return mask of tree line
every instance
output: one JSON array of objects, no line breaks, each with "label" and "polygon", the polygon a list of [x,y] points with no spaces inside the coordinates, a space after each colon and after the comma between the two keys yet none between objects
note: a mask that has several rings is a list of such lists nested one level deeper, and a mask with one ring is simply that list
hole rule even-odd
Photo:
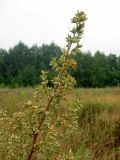
[{"label": "tree line", "polygon": [[[20,42],[12,48],[11,47],[8,51],[4,49],[0,49],[0,86],[20,87],[33,86],[37,85],[40,81],[40,77],[42,69],[43,70],[49,70],[51,71],[49,75],[49,81],[54,76],[54,74],[49,64],[52,58],[55,57],[59,58],[62,52],[62,50],[59,46],[54,43],[48,44],[50,45],[44,44],[41,46],[33,45],[35,46],[29,47],[22,42]],[[77,63],[77,67],[75,71],[71,70],[71,75],[75,77],[77,84],[76,82],[76,87],[99,87],[114,86],[118,86],[120,83],[120,56],[117,56],[114,54],[105,55],[105,53],[98,51],[93,55],[90,51],[88,52],[82,52],[79,54],[75,54],[74,57],[75,58]],[[49,83],[51,86],[50,81]]]}]

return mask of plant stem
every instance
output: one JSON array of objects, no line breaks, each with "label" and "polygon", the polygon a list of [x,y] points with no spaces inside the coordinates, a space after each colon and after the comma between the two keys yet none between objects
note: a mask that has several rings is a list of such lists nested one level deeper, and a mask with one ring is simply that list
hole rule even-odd
[{"label": "plant stem", "polygon": [[[28,155],[27,160],[32,160],[32,159],[35,149],[34,147],[37,142],[38,136],[40,135],[40,131],[38,134],[38,132],[36,133],[34,133],[33,138],[32,146],[29,154]],[[47,104],[46,107],[44,114],[42,118],[39,123],[38,130],[41,131],[40,130],[45,119],[46,115],[46,113],[49,109],[52,101],[53,101],[54,97],[52,96],[51,95],[50,99],[49,99]],[[66,61],[69,54],[70,50],[70,49],[72,45],[71,43],[67,50],[66,55]],[[60,71],[59,78],[61,78],[64,73],[66,69],[65,66],[61,72]],[[56,92],[58,88],[58,87],[57,85],[54,89],[53,93],[57,93]]]}]

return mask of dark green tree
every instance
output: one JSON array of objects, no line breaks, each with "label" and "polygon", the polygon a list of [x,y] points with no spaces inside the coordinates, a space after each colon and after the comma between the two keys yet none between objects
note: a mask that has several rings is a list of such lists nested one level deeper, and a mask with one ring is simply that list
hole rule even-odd
[{"label": "dark green tree", "polygon": [[92,71],[93,69],[93,76],[91,77],[92,79],[92,86],[95,87],[104,87],[107,83],[108,85],[108,71],[107,62],[105,54],[100,52],[101,51],[97,51],[93,57],[93,66]]},{"label": "dark green tree", "polygon": [[0,49],[0,84],[6,84],[7,83],[6,80],[6,75],[7,77],[6,72],[7,67],[6,62],[8,55],[7,51],[3,49]]},{"label": "dark green tree", "polygon": [[116,70],[118,70],[117,63],[117,58],[115,54],[109,54],[108,58],[107,56],[107,61],[109,72],[109,79],[108,77],[109,81],[109,85],[111,86],[115,86],[118,85],[119,81],[118,71]]},{"label": "dark green tree", "polygon": [[19,72],[17,81],[19,86],[23,86],[24,87],[29,86],[33,86],[38,83],[38,80],[36,72],[35,67],[31,65],[27,65],[27,66],[24,67],[26,68],[22,68],[24,69]]}]

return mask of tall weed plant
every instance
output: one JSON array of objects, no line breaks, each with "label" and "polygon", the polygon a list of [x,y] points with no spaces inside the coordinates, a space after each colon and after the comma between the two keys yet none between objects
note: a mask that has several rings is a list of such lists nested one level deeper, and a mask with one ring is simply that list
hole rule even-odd
[{"label": "tall weed plant", "polygon": [[34,98],[33,102],[28,100],[24,107],[24,111],[19,112],[15,112],[12,116],[8,116],[6,111],[0,110],[0,159],[9,160],[70,160],[74,160],[75,156],[72,147],[69,142],[73,139],[79,128],[78,125],[78,113],[82,104],[78,101],[75,102],[75,107],[63,106],[64,110],[60,108],[60,102],[66,99],[66,97],[71,91],[75,84],[75,79],[69,74],[70,70],[76,68],[76,63],[71,55],[79,51],[81,47],[80,40],[82,36],[86,19],[86,13],[78,11],[72,19],[73,27],[68,35],[66,39],[67,45],[65,49],[63,49],[63,53],[59,59],[53,58],[50,64],[55,74],[51,82],[53,87],[52,88],[48,87],[48,76],[49,72],[43,71],[41,77],[42,81],[40,85],[36,89],[34,93]]}]

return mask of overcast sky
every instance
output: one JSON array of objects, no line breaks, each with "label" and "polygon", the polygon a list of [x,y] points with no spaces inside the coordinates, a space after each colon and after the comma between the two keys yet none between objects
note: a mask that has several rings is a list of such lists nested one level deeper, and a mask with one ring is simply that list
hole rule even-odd
[{"label": "overcast sky", "polygon": [[65,38],[70,28],[70,20],[78,9],[84,11],[87,15],[88,19],[85,28],[85,30],[82,41],[83,48],[81,49],[85,51],[90,50],[94,52],[97,50],[103,51],[108,54],[109,53],[114,53],[120,55],[120,0],[0,0],[0,48],[8,49],[16,44],[21,40],[22,41],[29,46],[31,46],[34,44],[40,45],[43,43],[47,43],[54,42],[64,48],[65,44]]}]

